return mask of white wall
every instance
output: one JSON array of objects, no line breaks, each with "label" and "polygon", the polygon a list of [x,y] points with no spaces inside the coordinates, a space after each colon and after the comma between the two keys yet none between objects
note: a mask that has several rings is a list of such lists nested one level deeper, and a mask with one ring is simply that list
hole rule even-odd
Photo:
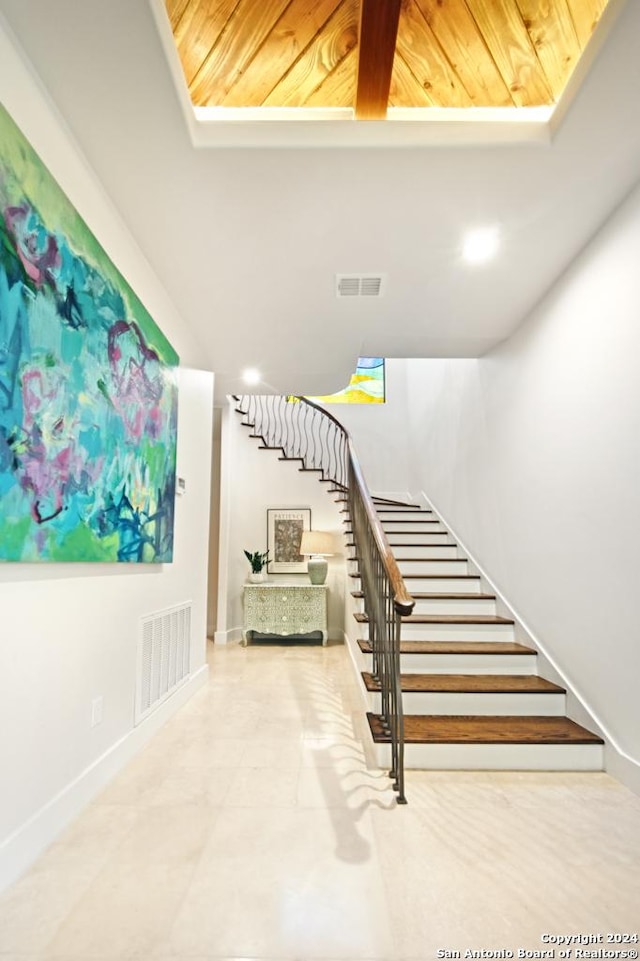
[{"label": "white wall", "polygon": [[221,432],[222,408],[216,405],[213,411],[213,426],[211,468],[211,494],[209,536],[208,578],[207,617],[207,636],[213,638],[216,628],[217,618],[219,567],[220,509]]},{"label": "white wall", "polygon": [[[318,482],[318,474],[301,472],[297,461],[279,461],[277,451],[259,449],[259,441],[249,438],[250,431],[241,425],[241,418],[230,404],[223,417],[221,465],[223,473],[221,485],[221,532],[219,568],[221,572],[216,642],[240,640],[243,619],[242,592],[250,568],[242,550],[267,550],[267,508],[311,508],[312,529],[334,532],[336,543],[343,553],[328,558],[329,566],[327,581],[329,588],[328,623],[329,639],[344,639],[345,543],[340,505],[327,491],[329,485]],[[269,575],[269,581],[308,582],[308,574]]]},{"label": "white wall", "polygon": [[[640,633],[637,604],[638,562],[636,557],[640,536],[640,283],[640,186],[605,226],[512,338],[479,360],[415,360],[406,362],[408,407],[413,443],[413,476],[538,639],[624,755],[640,763],[640,719],[637,681],[640,676]],[[628,779],[637,777],[640,767],[625,766]],[[612,771],[621,759],[610,753]]]},{"label": "white wall", "polygon": [[[176,502],[175,560],[172,565],[40,564],[6,564],[0,567],[0,769],[3,775],[0,796],[0,887],[16,877],[119,766],[206,675],[205,659],[207,550],[213,375],[184,367],[180,370],[178,472],[187,481],[187,494]],[[184,328],[175,309],[54,112],[27,65],[21,59],[0,24],[0,98],[187,364],[198,356],[197,346]],[[133,731],[136,647],[140,616],[188,600],[193,601],[192,669],[196,680],[150,721]],[[104,697],[104,719],[98,727],[90,728],[92,698]]]}]

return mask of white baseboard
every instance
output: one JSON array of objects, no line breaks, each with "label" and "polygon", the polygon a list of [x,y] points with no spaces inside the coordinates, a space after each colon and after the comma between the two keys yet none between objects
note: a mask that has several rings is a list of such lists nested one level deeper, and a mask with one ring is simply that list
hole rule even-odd
[{"label": "white baseboard", "polygon": [[605,745],[604,764],[606,772],[616,779],[634,793],[640,796],[640,764],[617,748],[617,746],[609,741]]},{"label": "white baseboard", "polygon": [[213,637],[214,643],[222,645],[229,643],[237,642],[242,640],[242,628],[237,627],[222,631],[215,631]]},{"label": "white baseboard", "polygon": [[9,836],[0,846],[0,892],[19,878],[67,826],[108,783],[146,744],[159,729],[207,682],[209,673],[208,665],[204,665],[185,683],[181,686],[151,715],[112,746]]}]

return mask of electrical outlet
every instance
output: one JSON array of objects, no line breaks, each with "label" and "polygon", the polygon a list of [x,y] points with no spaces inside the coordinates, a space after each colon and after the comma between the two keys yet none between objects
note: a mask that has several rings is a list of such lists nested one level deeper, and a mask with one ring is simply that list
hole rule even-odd
[{"label": "electrical outlet", "polygon": [[91,727],[97,726],[102,723],[103,715],[103,696],[98,696],[92,700],[91,709]]}]

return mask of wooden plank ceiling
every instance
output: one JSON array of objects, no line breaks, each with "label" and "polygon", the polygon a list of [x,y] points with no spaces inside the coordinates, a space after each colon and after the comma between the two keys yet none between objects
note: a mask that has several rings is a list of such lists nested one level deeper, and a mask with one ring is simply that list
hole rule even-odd
[{"label": "wooden plank ceiling", "polygon": [[382,119],[390,107],[519,107],[551,105],[557,101],[609,0],[164,0],[194,106],[239,107],[353,107],[358,119]]}]

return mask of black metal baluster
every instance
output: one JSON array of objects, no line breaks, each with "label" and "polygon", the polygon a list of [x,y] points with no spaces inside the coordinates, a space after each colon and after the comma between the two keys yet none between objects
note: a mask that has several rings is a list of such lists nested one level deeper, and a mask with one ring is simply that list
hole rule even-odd
[{"label": "black metal baluster", "polygon": [[300,458],[304,468],[321,469],[323,478],[330,479],[347,493],[346,501],[353,533],[355,557],[359,572],[372,654],[372,672],[378,683],[380,694],[380,722],[391,746],[391,776],[399,805],[406,802],[404,787],[404,722],[402,706],[400,663],[401,615],[410,613],[415,603],[407,591],[382,529],[347,432],[334,417],[315,404],[299,397],[289,402],[288,398],[259,395],[245,395],[235,399],[246,423],[252,426],[254,434],[261,436],[268,447],[280,447],[287,457]]}]

